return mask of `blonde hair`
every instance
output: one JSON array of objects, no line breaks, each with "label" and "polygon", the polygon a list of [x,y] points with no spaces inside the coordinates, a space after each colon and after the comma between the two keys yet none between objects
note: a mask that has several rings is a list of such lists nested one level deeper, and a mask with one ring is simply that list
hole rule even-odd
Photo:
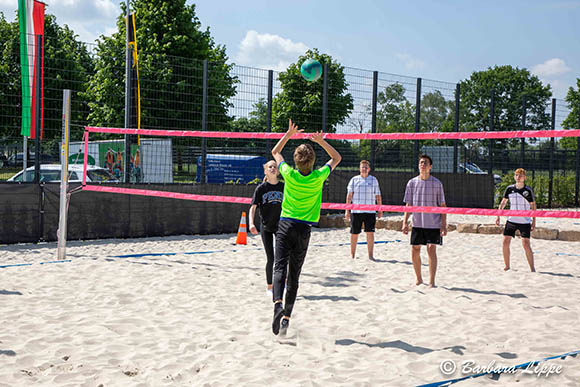
[{"label": "blonde hair", "polygon": [[360,163],[360,165],[365,165],[370,168],[370,162],[366,160],[361,160]]},{"label": "blonde hair", "polygon": [[308,144],[301,144],[295,149],[294,154],[294,161],[298,169],[304,172],[311,170],[314,164],[316,156],[314,150],[312,146]]},{"label": "blonde hair", "polygon": [[269,165],[269,164],[273,163],[277,168],[277,162],[275,160],[271,160],[263,164],[264,171],[264,175],[263,182],[266,182],[267,180],[267,178],[266,171]]},{"label": "blonde hair", "polygon": [[525,169],[521,168],[517,168],[519,169],[516,169],[514,174],[526,175],[526,173]]}]

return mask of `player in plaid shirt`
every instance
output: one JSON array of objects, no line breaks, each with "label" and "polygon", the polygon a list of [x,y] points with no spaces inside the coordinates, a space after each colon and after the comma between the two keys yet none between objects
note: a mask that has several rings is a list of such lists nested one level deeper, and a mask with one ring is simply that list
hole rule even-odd
[{"label": "player in plaid shirt", "polygon": [[[437,267],[436,245],[442,245],[442,237],[447,234],[447,229],[446,214],[418,213],[413,213],[412,231],[411,235],[412,255],[412,261],[417,280],[415,284],[419,285],[423,283],[421,272],[421,264],[420,253],[421,245],[426,245],[429,259],[429,268],[430,278],[429,287],[435,287],[435,278]],[[405,192],[404,201],[407,206],[427,206],[432,207],[436,206],[445,207],[445,198],[442,183],[436,178],[430,175],[432,167],[432,159],[427,155],[421,155],[419,158],[419,167],[420,175],[410,180],[407,184]],[[405,212],[402,228],[403,233],[407,234],[409,229],[408,222],[409,213]]]}]

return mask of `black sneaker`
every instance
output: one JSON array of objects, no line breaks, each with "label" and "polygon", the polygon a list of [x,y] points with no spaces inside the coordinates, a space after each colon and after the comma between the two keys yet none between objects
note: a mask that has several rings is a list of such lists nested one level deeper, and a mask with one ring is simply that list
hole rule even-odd
[{"label": "black sneaker", "polygon": [[278,335],[280,328],[280,321],[284,313],[284,309],[283,308],[282,303],[276,303],[274,306],[274,315],[272,325],[272,330],[275,335]]},{"label": "black sneaker", "polygon": [[279,334],[282,336],[286,336],[289,325],[289,319],[282,318],[280,325],[280,329]]}]

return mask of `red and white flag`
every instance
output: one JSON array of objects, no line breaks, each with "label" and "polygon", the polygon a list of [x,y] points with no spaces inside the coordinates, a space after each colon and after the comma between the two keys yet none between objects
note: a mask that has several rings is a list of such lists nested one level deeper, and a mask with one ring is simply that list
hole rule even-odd
[{"label": "red and white flag", "polygon": [[[42,47],[44,47],[44,32],[45,4],[39,1],[33,0],[19,0],[19,6],[18,10],[20,33],[20,47],[22,82],[22,118],[21,135],[36,138],[35,130],[37,90],[37,83],[40,82],[40,138],[42,138],[43,114],[43,80],[44,50],[37,47],[36,36],[42,35]],[[39,80],[37,74],[37,59],[39,55],[41,59],[41,75]]]}]

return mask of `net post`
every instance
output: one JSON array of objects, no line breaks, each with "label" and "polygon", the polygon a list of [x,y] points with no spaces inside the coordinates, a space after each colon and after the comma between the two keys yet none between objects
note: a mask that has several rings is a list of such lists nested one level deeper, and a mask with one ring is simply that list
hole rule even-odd
[{"label": "net post", "polygon": [[[456,86],[455,99],[455,110],[454,131],[459,133],[459,126],[460,94],[460,85],[458,82]],[[459,159],[458,150],[458,141],[457,138],[454,142],[453,148],[454,146],[453,157],[453,173],[457,175],[458,167],[458,157]]]},{"label": "net post", "polygon": [[328,63],[325,63],[323,73],[323,90],[322,113],[322,132],[327,132],[327,126],[328,106],[328,90],[329,76],[328,71],[329,73],[329,67]]},{"label": "net post", "polygon": [[[416,133],[420,132],[420,118],[421,100],[421,96],[422,78],[417,78],[416,91],[416,110],[415,131]],[[415,140],[414,145],[414,157],[413,164],[418,172],[419,143],[419,140]]]},{"label": "net post", "polygon": [[[378,71],[373,71],[373,80],[372,103],[371,129],[371,133],[376,133],[376,125],[377,127],[376,120],[377,113],[378,93]],[[375,141],[371,141],[371,149],[370,162],[371,170],[375,170]]]},{"label": "net post", "polygon": [[[522,131],[525,131],[526,129],[527,107],[526,106],[526,96],[524,93],[523,97],[522,106]],[[522,137],[521,140],[520,161],[520,167],[524,168],[525,162],[525,138]]]},{"label": "net post", "polygon": [[68,159],[70,132],[70,106],[71,90],[65,89],[63,93],[62,122],[61,157],[61,176],[60,195],[59,218],[59,225],[57,233],[57,260],[64,260],[66,256],[67,218],[67,214],[68,202],[67,198],[68,182]]},{"label": "net post", "polygon": [[[491,88],[490,103],[489,130],[494,132],[495,110],[495,90]],[[493,152],[494,144],[493,139],[489,139],[489,143],[488,154],[489,152],[488,172],[489,176],[493,176]]]},{"label": "net post", "polygon": [[[548,208],[552,208],[553,190],[553,157],[555,145],[555,141],[554,137],[551,137],[550,140],[549,164],[549,181],[548,204]],[[555,130],[556,118],[556,99],[552,98],[551,130]]]},{"label": "net post", "polygon": [[[272,115],[273,93],[273,70],[268,70],[267,99],[267,126],[266,130],[269,134],[272,130]],[[269,138],[266,142],[266,149],[265,153],[267,158],[269,157],[271,150],[271,144]]]},{"label": "net post", "polygon": [[[203,62],[203,81],[202,104],[202,131],[207,131],[207,125],[208,103],[208,61],[206,58]],[[207,147],[207,141],[205,137],[202,140],[201,173],[200,183],[205,185],[206,179],[206,169]]]}]

